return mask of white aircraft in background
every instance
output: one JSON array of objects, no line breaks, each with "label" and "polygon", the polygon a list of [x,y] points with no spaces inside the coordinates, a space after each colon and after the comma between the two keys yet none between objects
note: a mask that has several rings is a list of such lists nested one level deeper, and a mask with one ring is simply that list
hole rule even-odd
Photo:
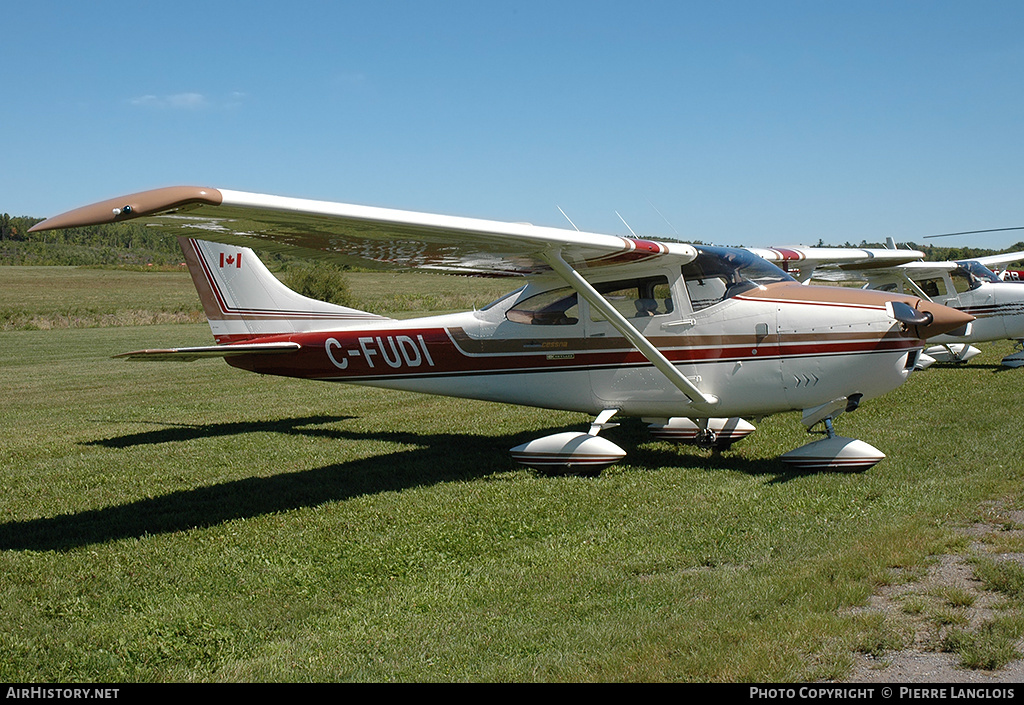
[{"label": "white aircraft in background", "polygon": [[865,288],[913,295],[963,311],[976,318],[968,327],[931,337],[919,363],[923,367],[935,361],[963,363],[981,352],[971,344],[1009,339],[1016,342],[1016,350],[1002,359],[1002,364],[1009,367],[1024,367],[1024,287],[1016,286],[1011,278],[1003,279],[988,268],[1024,260],[1024,252],[1013,252],[957,261],[925,262],[921,251],[898,249],[892,238],[888,238],[885,249],[811,248],[776,248],[765,250],[750,248],[753,252],[788,269],[797,269],[799,279],[807,283],[812,278],[829,281],[866,281]]},{"label": "white aircraft in background", "polygon": [[[222,357],[232,366],[259,373],[365,385],[581,412],[595,417],[588,431],[555,434],[512,448],[514,459],[534,468],[599,468],[620,460],[626,452],[599,434],[615,415],[643,417],[657,437],[726,446],[754,430],[745,420],[798,409],[809,432],[824,426],[825,437],[781,456],[792,468],[866,470],[885,456],[864,442],[834,435],[832,419],[900,386],[913,371],[926,339],[967,325],[974,316],[913,296],[860,289],[801,285],[780,269],[746,251],[578,232],[560,229],[197,187],[168,187],[125,196],[78,209],[36,224],[35,231],[138,219],[178,236],[217,345],[126,353],[128,358],[170,360]],[[380,268],[417,268],[449,273],[517,275],[523,285],[479,311],[401,320],[307,298],[285,287],[258,259],[252,247]]]}]

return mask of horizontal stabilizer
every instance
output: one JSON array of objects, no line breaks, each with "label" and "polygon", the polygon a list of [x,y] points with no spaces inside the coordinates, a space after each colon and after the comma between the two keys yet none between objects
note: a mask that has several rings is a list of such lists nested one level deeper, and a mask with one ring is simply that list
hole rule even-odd
[{"label": "horizontal stabilizer", "polygon": [[176,361],[187,362],[202,358],[223,357],[246,354],[280,354],[298,351],[301,347],[299,343],[289,342],[270,342],[266,343],[256,343],[189,347],[166,349],[148,349],[119,354],[113,357],[157,361]]}]

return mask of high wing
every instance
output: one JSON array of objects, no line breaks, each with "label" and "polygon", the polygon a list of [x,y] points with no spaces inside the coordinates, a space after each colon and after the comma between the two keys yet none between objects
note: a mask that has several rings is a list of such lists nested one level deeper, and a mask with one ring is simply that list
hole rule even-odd
[{"label": "high wing", "polygon": [[1016,252],[999,254],[982,257],[974,258],[970,260],[980,263],[987,268],[991,268],[994,265],[1001,265],[1024,261],[1024,252],[1018,251]]},{"label": "high wing", "polygon": [[555,252],[578,269],[666,256],[678,257],[683,265],[696,257],[696,250],[688,244],[658,242],[530,225],[415,212],[202,187],[180,186],[150,190],[97,203],[50,218],[31,228],[35,231],[100,224],[143,218],[147,224],[174,235],[379,269],[403,269],[420,268],[480,275],[517,275],[551,271],[548,255]]},{"label": "high wing", "polygon": [[[827,281],[882,280],[902,279],[909,275],[916,278],[939,276],[944,272],[957,270],[958,261],[924,261],[924,253],[916,250],[890,249],[828,248],[746,248],[751,252],[787,270],[803,283],[807,283],[813,277]],[[986,267],[1020,261],[1024,261],[1024,252],[1013,252],[969,259],[960,261],[977,262]]]},{"label": "high wing", "polygon": [[823,270],[830,270],[833,279],[841,279],[853,276],[860,271],[891,267],[923,259],[925,253],[915,250],[843,248],[792,247],[790,248],[745,248],[749,251],[771,262],[788,271],[801,282],[807,283],[816,272],[820,278]]}]

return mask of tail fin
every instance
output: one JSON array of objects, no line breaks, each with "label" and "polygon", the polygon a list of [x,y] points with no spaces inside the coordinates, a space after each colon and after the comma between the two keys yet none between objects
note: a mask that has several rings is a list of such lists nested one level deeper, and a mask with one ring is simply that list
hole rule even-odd
[{"label": "tail fin", "polygon": [[374,320],[385,320],[381,316],[305,297],[286,287],[268,270],[251,249],[189,238],[179,237],[179,243],[217,343],[230,343],[267,335],[338,329]]}]

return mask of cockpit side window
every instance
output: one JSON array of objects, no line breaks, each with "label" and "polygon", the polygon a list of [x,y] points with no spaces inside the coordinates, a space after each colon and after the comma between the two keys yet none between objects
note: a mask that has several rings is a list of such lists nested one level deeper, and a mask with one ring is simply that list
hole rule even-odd
[{"label": "cockpit side window", "polygon": [[[611,306],[627,319],[645,318],[667,314],[674,310],[668,279],[665,275],[609,282],[595,283],[595,288],[601,293]],[[606,320],[600,313],[591,306],[591,319],[595,321]]]},{"label": "cockpit side window", "polygon": [[926,279],[914,279],[915,282],[928,297],[933,297],[947,295],[945,283],[942,278],[928,278]]},{"label": "cockpit side window", "polygon": [[953,286],[957,293],[965,292],[976,288],[981,285],[969,272],[961,267],[959,267],[951,273],[951,278]]},{"label": "cockpit side window", "polygon": [[508,310],[505,317],[512,322],[531,325],[575,325],[579,320],[577,293],[568,286],[536,294],[518,303]]},{"label": "cockpit side window", "polygon": [[742,249],[707,247],[697,247],[698,257],[681,268],[693,311],[698,311],[754,288],[778,282],[796,282],[794,278],[774,265]]}]

